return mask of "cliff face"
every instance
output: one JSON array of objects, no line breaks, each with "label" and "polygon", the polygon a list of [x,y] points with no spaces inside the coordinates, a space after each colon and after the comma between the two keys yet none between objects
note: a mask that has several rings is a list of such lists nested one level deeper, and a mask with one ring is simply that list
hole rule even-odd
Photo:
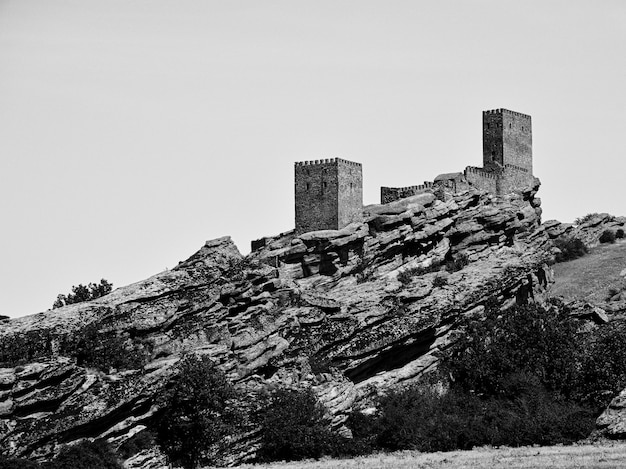
[{"label": "cliff face", "polygon": [[[275,385],[311,386],[331,413],[338,428],[351,408],[366,406],[373,395],[395,384],[409,382],[436,365],[435,351],[446,346],[458,321],[465,315],[480,315],[484,303],[493,298],[505,306],[539,299],[551,281],[549,233],[540,224],[540,202],[535,189],[500,199],[477,191],[456,195],[444,202],[427,193],[385,205],[368,207],[366,220],[339,231],[321,231],[266,239],[263,247],[243,258],[228,237],[210,241],[189,259],[172,269],[93,301],[18,319],[0,322],[0,344],[6,368],[0,369],[0,446],[14,456],[47,458],[63,446],[84,438],[106,437],[118,445],[147,424],[159,409],[155,398],[183,354],[193,352],[209,355],[241,390],[249,394]],[[81,360],[68,355],[69,345],[88,330],[95,330],[103,337],[112,337],[142,359],[135,369],[105,373],[79,364]],[[225,461],[242,461],[254,453],[255,432],[242,435]]]}]

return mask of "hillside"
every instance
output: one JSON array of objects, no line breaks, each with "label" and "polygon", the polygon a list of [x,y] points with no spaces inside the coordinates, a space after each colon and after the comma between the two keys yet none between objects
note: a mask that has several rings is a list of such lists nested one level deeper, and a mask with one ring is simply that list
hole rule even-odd
[{"label": "hillside", "polygon": [[555,296],[561,296],[570,301],[581,300],[596,303],[605,303],[611,290],[623,290],[625,286],[626,266],[626,242],[618,239],[615,244],[602,244],[591,248],[589,254],[581,258],[553,265],[555,280],[551,287],[550,293]]},{"label": "hillside", "polygon": [[[196,253],[175,268],[91,301],[0,323],[0,443],[10,455],[44,460],[81,439],[104,438],[116,448],[138,431],[150,426],[161,410],[158,395],[171,378],[182,355],[193,353],[209,356],[243,395],[251,412],[259,394],[276,387],[311,388],[330,413],[333,427],[340,430],[350,410],[369,406],[376,395],[395,385],[410,383],[437,365],[436,352],[448,345],[461,318],[481,315],[488,301],[505,307],[543,300],[552,279],[552,239],[571,229],[556,223],[540,224],[541,207],[535,189],[501,198],[474,190],[439,199],[429,192],[384,205],[368,206],[364,223],[354,223],[341,230],[311,232],[296,236],[293,232],[264,239],[249,256],[242,256],[228,237],[209,241]],[[258,429],[252,426],[243,431],[220,456],[225,465],[252,459],[258,446]],[[133,467],[148,467],[144,459]]]}]

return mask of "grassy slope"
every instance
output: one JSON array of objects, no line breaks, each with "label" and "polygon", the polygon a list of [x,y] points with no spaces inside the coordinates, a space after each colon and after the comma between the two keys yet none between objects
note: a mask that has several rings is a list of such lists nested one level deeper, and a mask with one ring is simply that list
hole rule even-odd
[{"label": "grassy slope", "polygon": [[421,453],[408,451],[342,460],[328,460],[270,464],[266,465],[244,465],[239,468],[260,469],[264,468],[281,469],[412,469],[416,468],[477,469],[508,469],[553,468],[557,469],[590,468],[626,468],[626,444],[615,444],[539,447],[503,448],[480,448],[470,451],[462,451],[430,453]]},{"label": "grassy slope", "polygon": [[604,301],[610,288],[621,289],[625,282],[619,274],[622,270],[626,269],[626,240],[620,240],[614,244],[600,245],[592,249],[588,255],[572,261],[557,264],[553,266],[555,274],[555,283],[549,293],[553,296],[562,296],[568,299],[581,299],[593,302]]}]

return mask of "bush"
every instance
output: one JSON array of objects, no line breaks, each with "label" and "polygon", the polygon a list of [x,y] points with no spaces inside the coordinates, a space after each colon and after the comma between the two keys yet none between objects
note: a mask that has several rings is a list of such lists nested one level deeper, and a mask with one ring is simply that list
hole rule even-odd
[{"label": "bush", "polygon": [[413,387],[400,391],[393,392],[380,399],[376,441],[381,448],[392,450],[410,449],[428,452],[467,449],[484,445],[503,445],[516,446],[534,444],[545,444],[570,443],[586,436],[595,427],[592,413],[577,406],[557,402],[531,377],[521,375],[509,382],[515,397],[482,398],[475,394],[453,389],[441,394],[429,387]]},{"label": "bush", "polygon": [[47,469],[123,469],[115,454],[108,444],[102,441],[94,442],[83,442],[71,447],[65,449],[54,459],[43,467]]},{"label": "bush", "polygon": [[79,366],[93,367],[106,372],[113,368],[118,370],[127,369],[137,369],[142,367],[146,360],[148,351],[121,336],[115,331],[102,332],[100,324],[94,323],[85,327],[77,333],[74,343],[68,346],[68,352],[75,357]]},{"label": "bush", "polygon": [[146,449],[152,448],[156,443],[154,434],[147,430],[142,430],[134,435],[123,443],[118,449],[118,453],[121,458],[125,460],[133,456]]},{"label": "bush", "polygon": [[612,230],[604,230],[599,239],[600,243],[615,243],[616,235]]},{"label": "bush", "polygon": [[430,265],[425,267],[419,266],[406,269],[400,272],[397,277],[398,281],[405,285],[411,282],[412,278],[416,276],[422,275],[427,273],[438,272],[441,268],[439,264],[434,263]]},{"label": "bush", "polygon": [[469,256],[465,253],[459,253],[456,258],[446,261],[446,270],[451,273],[456,272],[460,270],[464,267],[469,264]]},{"label": "bush", "polygon": [[578,333],[580,323],[570,317],[567,311],[554,307],[546,310],[536,305],[515,307],[503,314],[496,308],[487,308],[484,320],[471,320],[465,326],[465,331],[441,356],[443,369],[450,373],[456,385],[469,392],[474,392],[479,395],[501,396],[506,388],[511,375],[519,373],[537,377],[546,389],[567,396],[578,386],[578,371],[583,358],[582,337]]},{"label": "bush", "polygon": [[588,253],[588,249],[580,238],[568,237],[570,238],[559,238],[555,240],[554,245],[561,251],[556,256],[556,262],[562,262],[571,260],[582,257]]},{"label": "bush", "polygon": [[622,239],[625,237],[625,233],[624,229],[620,228],[618,230],[617,228],[615,235],[617,240],[618,239]]},{"label": "bush", "polygon": [[619,321],[615,321],[600,327],[591,335],[587,345],[588,352],[584,357],[580,381],[586,384],[579,389],[580,400],[589,405],[599,414],[609,403],[613,397],[626,387],[626,323]]},{"label": "bush", "polygon": [[181,464],[187,468],[196,468],[201,460],[208,463],[216,463],[216,450],[219,443],[236,429],[236,424],[240,416],[232,404],[235,394],[234,388],[227,380],[225,374],[206,356],[199,358],[193,355],[183,358],[178,366],[178,371],[161,398],[164,409],[157,422],[157,442],[172,462]]},{"label": "bush", "polygon": [[436,287],[442,287],[448,284],[448,281],[446,277],[439,275],[433,279],[433,286]]},{"label": "bush", "polygon": [[299,460],[309,458],[319,458],[326,455],[352,454],[356,452],[355,447],[348,441],[330,430],[324,418],[324,409],[310,389],[304,390],[276,389],[271,395],[267,406],[261,415],[261,447],[259,453],[259,459],[263,461],[289,460]]},{"label": "bush", "polygon": [[68,305],[91,300],[104,296],[112,291],[113,285],[103,278],[99,284],[90,283],[86,286],[81,284],[72,287],[72,293],[67,295],[59,294],[53,305],[53,309]]},{"label": "bush", "polygon": [[589,221],[598,215],[600,215],[597,213],[590,213],[582,217],[576,218],[574,222],[576,225],[580,225]]}]

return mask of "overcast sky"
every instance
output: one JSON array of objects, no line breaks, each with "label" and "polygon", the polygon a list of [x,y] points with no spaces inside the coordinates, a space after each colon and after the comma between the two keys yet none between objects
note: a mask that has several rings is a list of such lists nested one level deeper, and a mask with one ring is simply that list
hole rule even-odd
[{"label": "overcast sky", "polygon": [[300,1],[120,0],[0,0],[0,314],[19,316],[49,309],[58,293],[68,293],[73,285],[106,279],[119,287],[175,266],[213,238],[230,234],[243,253],[249,252],[249,240],[293,229],[293,161],[339,157],[363,163],[365,204],[378,202],[380,185],[399,186],[419,184],[440,174],[482,164],[481,111],[503,107],[533,116],[534,174],[541,179],[544,219],[568,220],[598,210],[626,216],[624,184],[626,161],[626,2],[622,0],[585,1],[567,0]]}]

